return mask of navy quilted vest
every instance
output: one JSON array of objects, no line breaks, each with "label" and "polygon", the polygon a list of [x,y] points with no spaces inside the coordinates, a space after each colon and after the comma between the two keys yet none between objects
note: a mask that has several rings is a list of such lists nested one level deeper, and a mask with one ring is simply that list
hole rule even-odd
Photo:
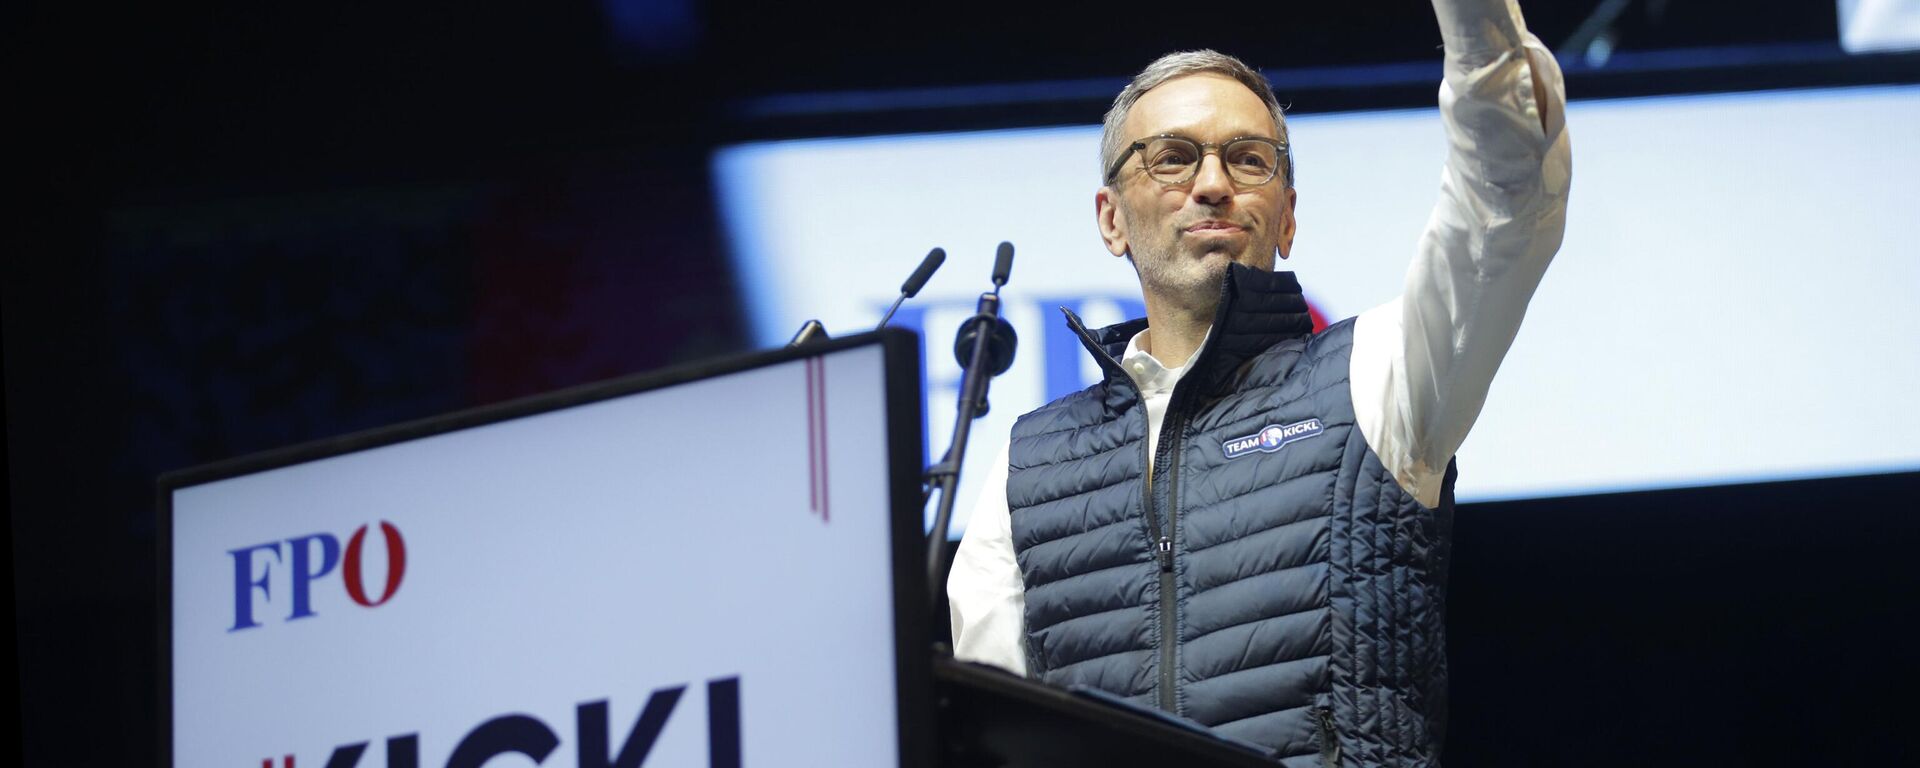
[{"label": "navy quilted vest", "polygon": [[1438,762],[1445,720],[1444,594],[1451,513],[1451,469],[1439,509],[1427,509],[1402,489],[1368,446],[1355,424],[1348,384],[1351,319],[1316,335],[1294,276],[1233,266],[1224,281],[1222,299],[1207,345],[1171,395],[1151,478],[1147,477],[1147,413],[1139,393],[1115,359],[1144,320],[1089,333],[1070,313],[1067,320],[1105,371],[1104,381],[1025,415],[1013,430],[1007,491],[1018,563],[1026,584],[1026,625],[1030,671],[1050,684],[1091,686],[1190,718],[1225,734],[1267,747],[1286,765],[1418,766]]}]

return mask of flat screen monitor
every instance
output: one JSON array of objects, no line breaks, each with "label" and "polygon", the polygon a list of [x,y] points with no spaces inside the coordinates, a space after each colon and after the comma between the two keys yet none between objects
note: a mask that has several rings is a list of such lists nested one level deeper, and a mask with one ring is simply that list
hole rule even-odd
[{"label": "flat screen monitor", "polygon": [[169,475],[161,482],[164,765],[187,766],[709,766],[778,765],[893,766],[925,764],[928,641],[921,528],[918,344],[903,331],[833,341],[810,352],[780,352],[598,385]]}]

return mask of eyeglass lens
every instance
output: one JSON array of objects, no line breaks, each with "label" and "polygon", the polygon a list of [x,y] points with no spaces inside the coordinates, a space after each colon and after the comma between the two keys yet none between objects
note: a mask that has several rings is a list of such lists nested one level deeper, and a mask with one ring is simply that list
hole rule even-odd
[{"label": "eyeglass lens", "polygon": [[[1203,155],[1202,147],[1193,141],[1176,137],[1159,137],[1147,142],[1141,153],[1148,173],[1157,180],[1170,184],[1184,183],[1196,175]],[[1279,160],[1277,148],[1272,144],[1254,139],[1243,139],[1227,143],[1220,150],[1221,161],[1232,179],[1239,183],[1253,185],[1262,184],[1276,176]]]}]

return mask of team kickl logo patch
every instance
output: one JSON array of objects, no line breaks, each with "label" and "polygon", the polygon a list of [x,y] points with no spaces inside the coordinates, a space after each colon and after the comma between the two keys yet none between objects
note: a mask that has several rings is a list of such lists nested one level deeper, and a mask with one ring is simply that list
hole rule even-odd
[{"label": "team kickl logo patch", "polygon": [[1223,451],[1227,459],[1235,459],[1254,453],[1274,453],[1295,442],[1320,435],[1324,430],[1321,420],[1315,418],[1287,425],[1268,425],[1255,434],[1224,441]]}]

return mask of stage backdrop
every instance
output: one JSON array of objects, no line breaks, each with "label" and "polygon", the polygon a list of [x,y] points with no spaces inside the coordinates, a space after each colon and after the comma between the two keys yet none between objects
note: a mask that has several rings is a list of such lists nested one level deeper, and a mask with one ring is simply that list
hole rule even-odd
[{"label": "stage backdrop", "polygon": [[[1920,88],[1903,86],[1575,102],[1568,109],[1575,164],[1567,236],[1459,459],[1463,501],[1898,470],[1919,467],[1920,315],[1911,310],[1920,265],[1914,254],[1920,151],[1909,127],[1920,123]],[[950,431],[958,372],[950,351],[954,331],[986,284],[996,242],[1010,240],[1020,253],[1005,297],[1022,342],[1014,368],[994,383],[993,410],[977,432],[959,508],[969,511],[975,488],[1017,414],[1094,381],[1094,367],[1061,322],[1057,307],[1074,308],[1093,326],[1144,314],[1131,267],[1103,251],[1095,229],[1093,196],[1098,184],[1097,127],[761,143],[728,148],[714,158],[715,180],[757,342],[778,345],[810,316],[843,333],[872,325],[927,248],[946,247],[948,264],[897,320],[926,333],[929,444],[938,451]],[[1300,232],[1286,269],[1297,270],[1312,304],[1331,320],[1347,317],[1395,297],[1437,192],[1445,139],[1435,109],[1300,116],[1291,122],[1298,166]]]}]

